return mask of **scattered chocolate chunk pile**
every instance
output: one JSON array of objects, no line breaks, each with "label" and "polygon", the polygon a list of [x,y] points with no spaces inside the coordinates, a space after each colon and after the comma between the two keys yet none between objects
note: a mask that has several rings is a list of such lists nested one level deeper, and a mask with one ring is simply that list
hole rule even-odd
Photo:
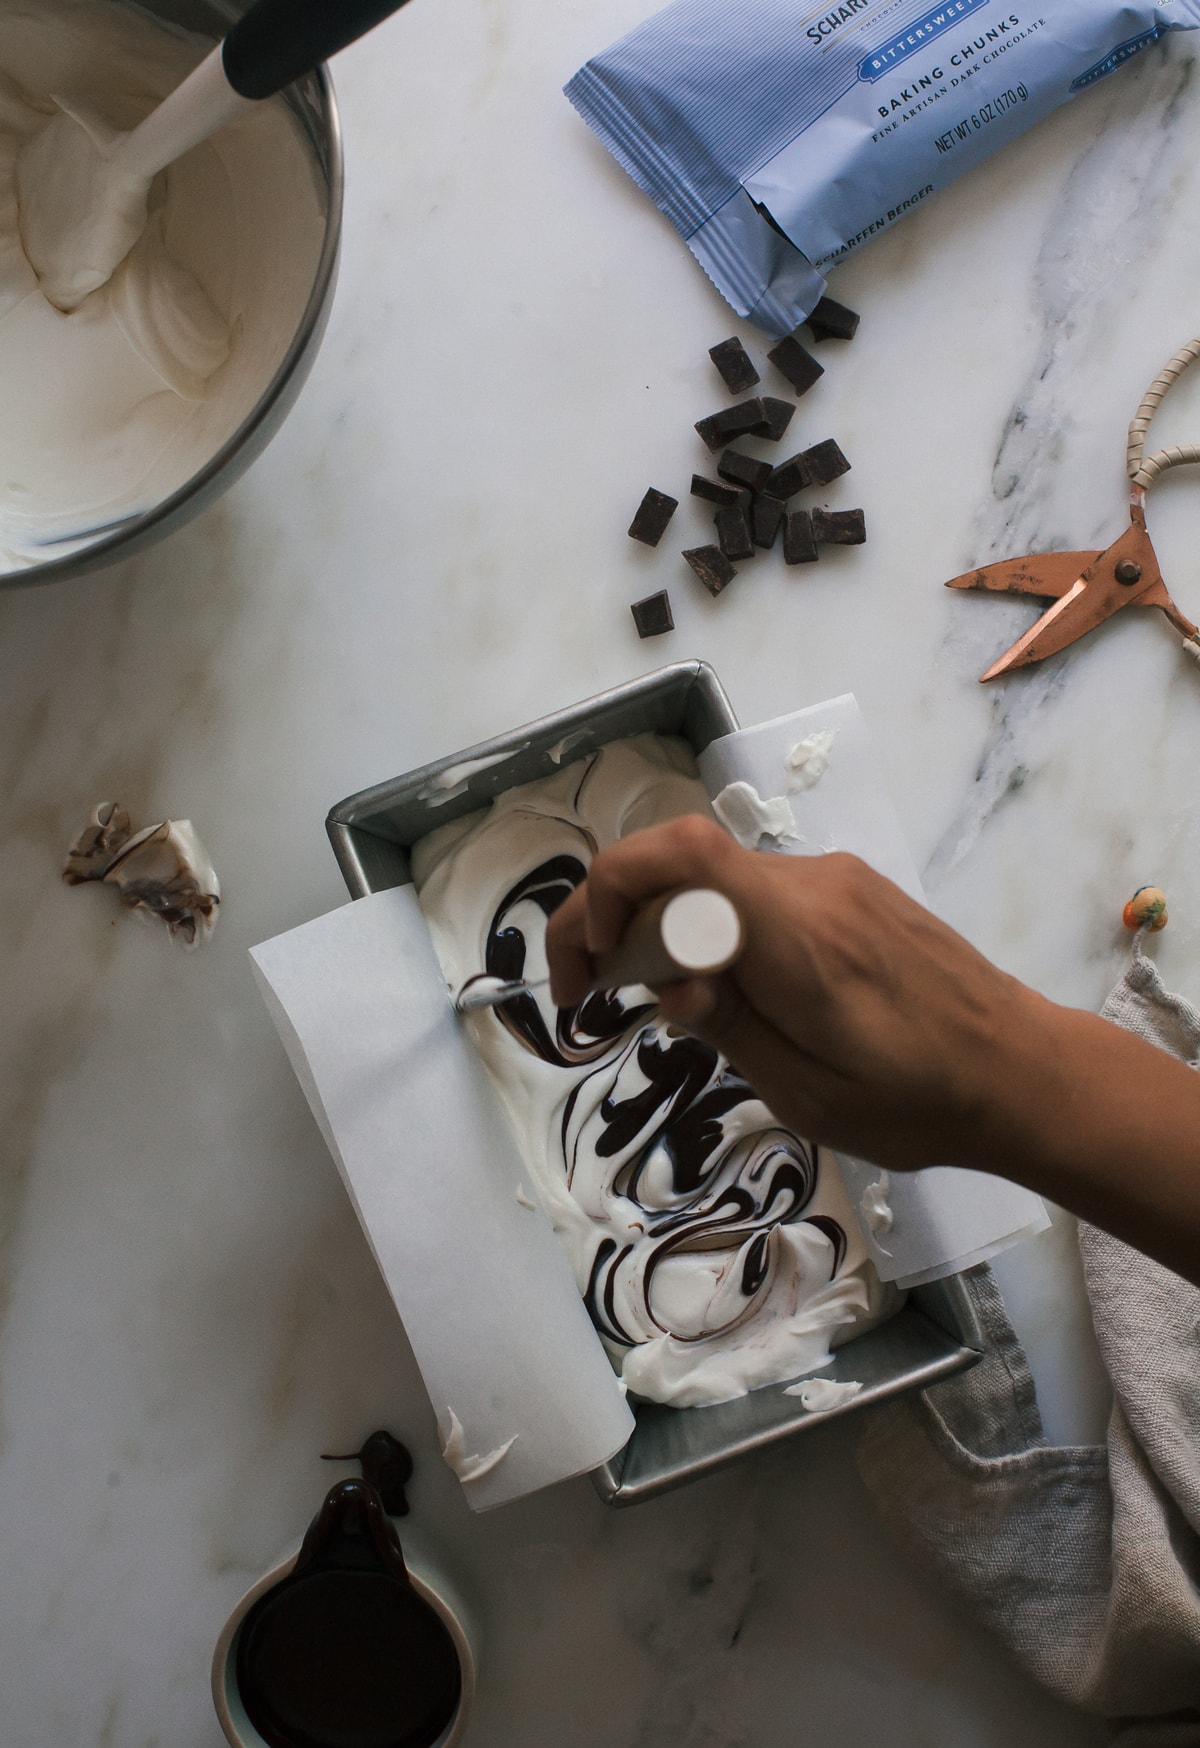
[{"label": "scattered chocolate chunk pile", "polygon": [[653,488],[648,488],[628,530],[630,537],[652,547],[657,546],[678,505],[678,500]]},{"label": "scattered chocolate chunk pile", "polygon": [[[852,466],[835,439],[824,439],[775,464],[733,446],[741,437],[780,442],[796,412],[796,402],[764,394],[744,398],[697,421],[694,428],[714,457],[718,480],[693,472],[689,494],[714,506],[715,543],[683,550],[682,556],[712,597],[719,596],[738,573],[734,565],[781,544],[785,565],[794,566],[816,562],[821,547],[861,545],[867,537],[862,509],[835,511],[820,506],[792,509],[789,502],[801,491],[828,486]],[[807,394],[825,370],[794,334],[772,347],[766,356],[799,396]],[[710,357],[730,394],[744,395],[762,380],[742,341],[733,336],[710,349]],[[677,500],[654,488],[648,489],[628,531],[632,538],[657,547],[677,506]],[[860,322],[857,313],[832,299],[822,297],[805,323],[814,342],[852,339]],[[634,603],[631,608],[639,637],[657,636],[673,628],[673,617],[666,589]]]},{"label": "scattered chocolate chunk pile", "polygon": [[662,590],[632,604],[631,610],[639,637],[646,638],[659,635],[674,629],[674,622],[667,591]]}]

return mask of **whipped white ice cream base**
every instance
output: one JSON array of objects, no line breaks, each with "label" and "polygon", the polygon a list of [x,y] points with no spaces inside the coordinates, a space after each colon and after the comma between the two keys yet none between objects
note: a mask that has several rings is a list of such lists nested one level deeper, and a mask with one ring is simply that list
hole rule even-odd
[{"label": "whipped white ice cream base", "polygon": [[66,315],[45,299],[22,248],[15,166],[23,144],[55,114],[54,95],[88,105],[116,127],[128,130],[185,77],[213,45],[204,38],[175,30],[119,0],[0,0],[0,520],[0,574],[73,552],[110,525],[153,508],[197,473],[235,432],[266,390],[298,329],[314,282],[324,234],[324,203],[312,152],[284,101],[270,99],[168,168],[152,185],[146,231],[113,278]]},{"label": "whipped white ice cream base", "polygon": [[[708,1405],[825,1365],[832,1346],[869,1327],[899,1303],[876,1275],[834,1162],[781,1125],[730,1065],[708,1046],[658,1025],[652,998],[643,988],[590,996],[577,1009],[557,1010],[544,988],[464,1019],[498,1089],[540,1200],[566,1250],[588,1310],[625,1385],[638,1396],[679,1406]],[[452,993],[478,974],[543,977],[546,918],[584,876],[594,854],[630,831],[689,812],[711,812],[686,743],[645,735],[616,743],[497,798],[490,807],[437,829],[415,847],[412,860],[420,902]]]}]

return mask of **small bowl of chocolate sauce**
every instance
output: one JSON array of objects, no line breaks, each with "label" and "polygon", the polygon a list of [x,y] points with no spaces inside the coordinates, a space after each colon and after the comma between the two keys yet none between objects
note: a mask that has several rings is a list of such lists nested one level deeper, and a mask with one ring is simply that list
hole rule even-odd
[{"label": "small bowl of chocolate sauce", "polygon": [[454,1748],[464,1734],[475,1687],[475,1662],[461,1610],[442,1578],[404,1549],[377,1491],[364,1480],[345,1480],[330,1490],[297,1551],[264,1576],[239,1602],[217,1641],[212,1668],[212,1692],[218,1717],[231,1748]]}]

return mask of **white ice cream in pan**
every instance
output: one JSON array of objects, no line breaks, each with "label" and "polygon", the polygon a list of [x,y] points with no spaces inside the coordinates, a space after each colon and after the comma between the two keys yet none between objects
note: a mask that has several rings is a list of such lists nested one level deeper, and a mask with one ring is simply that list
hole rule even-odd
[{"label": "white ice cream in pan", "polygon": [[[667,1034],[646,989],[603,992],[568,1010],[557,1010],[544,987],[503,1006],[464,1018],[498,1091],[543,1206],[564,1246],[589,1313],[624,1384],[638,1397],[682,1407],[714,1404],[810,1372],[827,1362],[831,1348],[869,1329],[898,1306],[898,1295],[878,1280],[833,1161],[779,1123],[725,1059],[695,1039]],[[544,934],[547,917],[584,876],[593,855],[628,832],[687,813],[711,811],[686,742],[645,734],[614,743],[429,834],[414,847],[412,862],[419,900],[451,990],[482,972],[534,980],[545,975]]]},{"label": "white ice cream in pan", "polygon": [[154,181],[145,233],[111,280],[67,315],[45,299],[22,248],[15,165],[23,143],[55,113],[54,95],[86,103],[117,127],[130,128],[186,76],[212,45],[116,0],[0,0],[0,474],[0,574],[58,556],[114,524],[155,507],[203,468],[250,414],[282,362],[307,306],[322,246],[325,212],[310,149],[283,98],[274,98],[186,155]]}]

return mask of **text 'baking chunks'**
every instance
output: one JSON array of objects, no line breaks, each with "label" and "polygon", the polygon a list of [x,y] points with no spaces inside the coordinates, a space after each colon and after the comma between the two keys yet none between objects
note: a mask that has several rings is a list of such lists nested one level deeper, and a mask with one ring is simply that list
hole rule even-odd
[{"label": "text 'baking chunks'", "polygon": [[736,449],[727,449],[717,465],[717,472],[721,478],[754,491],[761,489],[774,472],[769,462],[759,461]]},{"label": "text 'baking chunks'", "polygon": [[783,552],[785,563],[792,565],[816,561],[818,554],[811,520],[808,511],[798,510],[787,514],[784,519],[783,532]]},{"label": "text 'baking chunks'", "polygon": [[695,428],[709,449],[715,453],[737,438],[754,433],[766,420],[767,416],[761,398],[755,397],[726,408],[697,422]]},{"label": "text 'baking chunks'", "polygon": [[862,544],[866,541],[864,512],[860,509],[834,512],[815,507],[812,512],[813,537],[818,543],[844,545]]},{"label": "text 'baking chunks'", "polygon": [[660,635],[674,629],[673,617],[667,592],[663,590],[632,604],[631,610],[639,637],[644,638]]},{"label": "text 'baking chunks'", "polygon": [[677,507],[679,500],[653,488],[648,488],[628,530],[629,537],[651,546],[657,546]]},{"label": "text 'baking chunks'", "polygon": [[797,395],[804,395],[823,373],[823,366],[792,336],[782,341],[768,352],[768,358],[792,385]]},{"label": "text 'baking chunks'", "polygon": [[835,441],[831,439],[814,445],[804,452],[804,459],[809,470],[810,482],[815,485],[827,484],[849,471],[851,465]]},{"label": "text 'baking chunks'", "polygon": [[717,546],[710,545],[683,551],[682,555],[700,580],[713,596],[718,596],[737,574],[734,567]]},{"label": "text 'baking chunks'", "polygon": [[755,499],[751,515],[751,531],[755,545],[765,549],[773,548],[784,514],[783,501],[763,495]]},{"label": "text 'baking chunks'", "polygon": [[815,342],[831,339],[849,340],[854,337],[860,320],[858,313],[833,299],[822,297],[806,320]]},{"label": "text 'baking chunks'", "polygon": [[741,507],[731,507],[717,510],[715,522],[720,549],[726,558],[732,560],[744,560],[754,556],[755,547],[747,517]]},{"label": "text 'baking chunks'", "polygon": [[796,409],[795,403],[771,396],[762,396],[761,400],[765,415],[762,423],[754,428],[750,434],[772,441],[778,441],[784,434]]},{"label": "text 'baking chunks'", "polygon": [[719,505],[731,505],[738,502],[740,494],[735,487],[718,483],[698,474],[693,474],[690,489],[691,495]]},{"label": "text 'baking chunks'", "polygon": [[709,355],[731,393],[743,393],[762,380],[739,338],[733,337],[709,349]]},{"label": "text 'baking chunks'", "polygon": [[801,452],[793,456],[773,470],[760,488],[764,496],[777,499],[782,502],[812,483],[814,478],[806,453]]}]

